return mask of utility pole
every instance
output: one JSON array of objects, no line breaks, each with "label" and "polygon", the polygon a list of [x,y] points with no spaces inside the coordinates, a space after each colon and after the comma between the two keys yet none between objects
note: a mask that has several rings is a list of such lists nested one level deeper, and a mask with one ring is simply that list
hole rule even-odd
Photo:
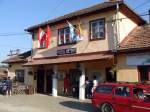
[{"label": "utility pole", "polygon": [[150,23],[150,10],[148,11],[149,13],[149,25]]}]

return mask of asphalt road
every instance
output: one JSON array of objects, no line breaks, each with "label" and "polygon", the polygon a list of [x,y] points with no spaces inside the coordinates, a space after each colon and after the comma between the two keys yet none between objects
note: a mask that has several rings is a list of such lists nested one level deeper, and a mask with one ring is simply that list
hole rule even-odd
[{"label": "asphalt road", "polygon": [[34,95],[24,95],[6,96],[0,96],[0,112],[94,112],[93,107],[92,109],[91,101],[89,100],[81,101],[77,99],[64,97],[59,97],[55,98],[51,96],[45,95],[36,94]]}]

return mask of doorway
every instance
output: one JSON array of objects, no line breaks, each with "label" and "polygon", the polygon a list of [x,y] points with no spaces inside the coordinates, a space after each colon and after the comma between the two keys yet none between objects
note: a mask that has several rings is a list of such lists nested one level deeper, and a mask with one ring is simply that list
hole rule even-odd
[{"label": "doorway", "polygon": [[44,78],[45,74],[44,76],[44,70],[38,70],[37,73],[37,93],[44,93]]},{"label": "doorway", "polygon": [[150,68],[150,66],[139,66],[138,68],[139,74],[139,78],[141,82],[149,81],[150,76],[149,78]]},{"label": "doorway", "polygon": [[52,80],[53,70],[47,70],[46,73],[46,93],[48,94],[52,94]]},{"label": "doorway", "polygon": [[81,73],[81,71],[77,69],[70,69],[69,74],[71,84],[72,92],[73,97],[79,97],[79,80]]},{"label": "doorway", "polygon": [[113,68],[106,68],[106,81],[109,82],[116,82],[116,71],[112,71],[111,69]]}]

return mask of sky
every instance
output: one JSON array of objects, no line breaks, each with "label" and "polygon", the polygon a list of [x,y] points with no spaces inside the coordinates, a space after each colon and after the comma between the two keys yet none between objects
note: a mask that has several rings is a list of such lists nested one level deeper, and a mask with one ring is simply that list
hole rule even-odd
[{"label": "sky", "polygon": [[[24,30],[29,27],[46,21],[63,15],[80,9],[86,8],[93,5],[106,1],[108,0],[0,0],[0,50],[0,61],[1,61],[7,58],[10,51],[10,50],[14,50],[19,49],[23,52],[24,52],[31,49],[31,41],[32,43],[31,35],[27,34]],[[125,0],[126,3],[139,14],[142,15],[147,13],[150,8],[150,0]],[[144,16],[145,20],[149,18]]]}]

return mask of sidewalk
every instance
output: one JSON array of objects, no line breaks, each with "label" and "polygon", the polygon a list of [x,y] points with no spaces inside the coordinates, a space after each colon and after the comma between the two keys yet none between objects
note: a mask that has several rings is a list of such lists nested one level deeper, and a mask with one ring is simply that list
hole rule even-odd
[{"label": "sidewalk", "polygon": [[70,98],[64,97],[59,97],[55,98],[51,96],[36,94],[34,95],[23,95],[9,96],[0,96],[0,112],[94,112],[92,107],[91,102],[90,100],[81,101],[77,99]]}]

